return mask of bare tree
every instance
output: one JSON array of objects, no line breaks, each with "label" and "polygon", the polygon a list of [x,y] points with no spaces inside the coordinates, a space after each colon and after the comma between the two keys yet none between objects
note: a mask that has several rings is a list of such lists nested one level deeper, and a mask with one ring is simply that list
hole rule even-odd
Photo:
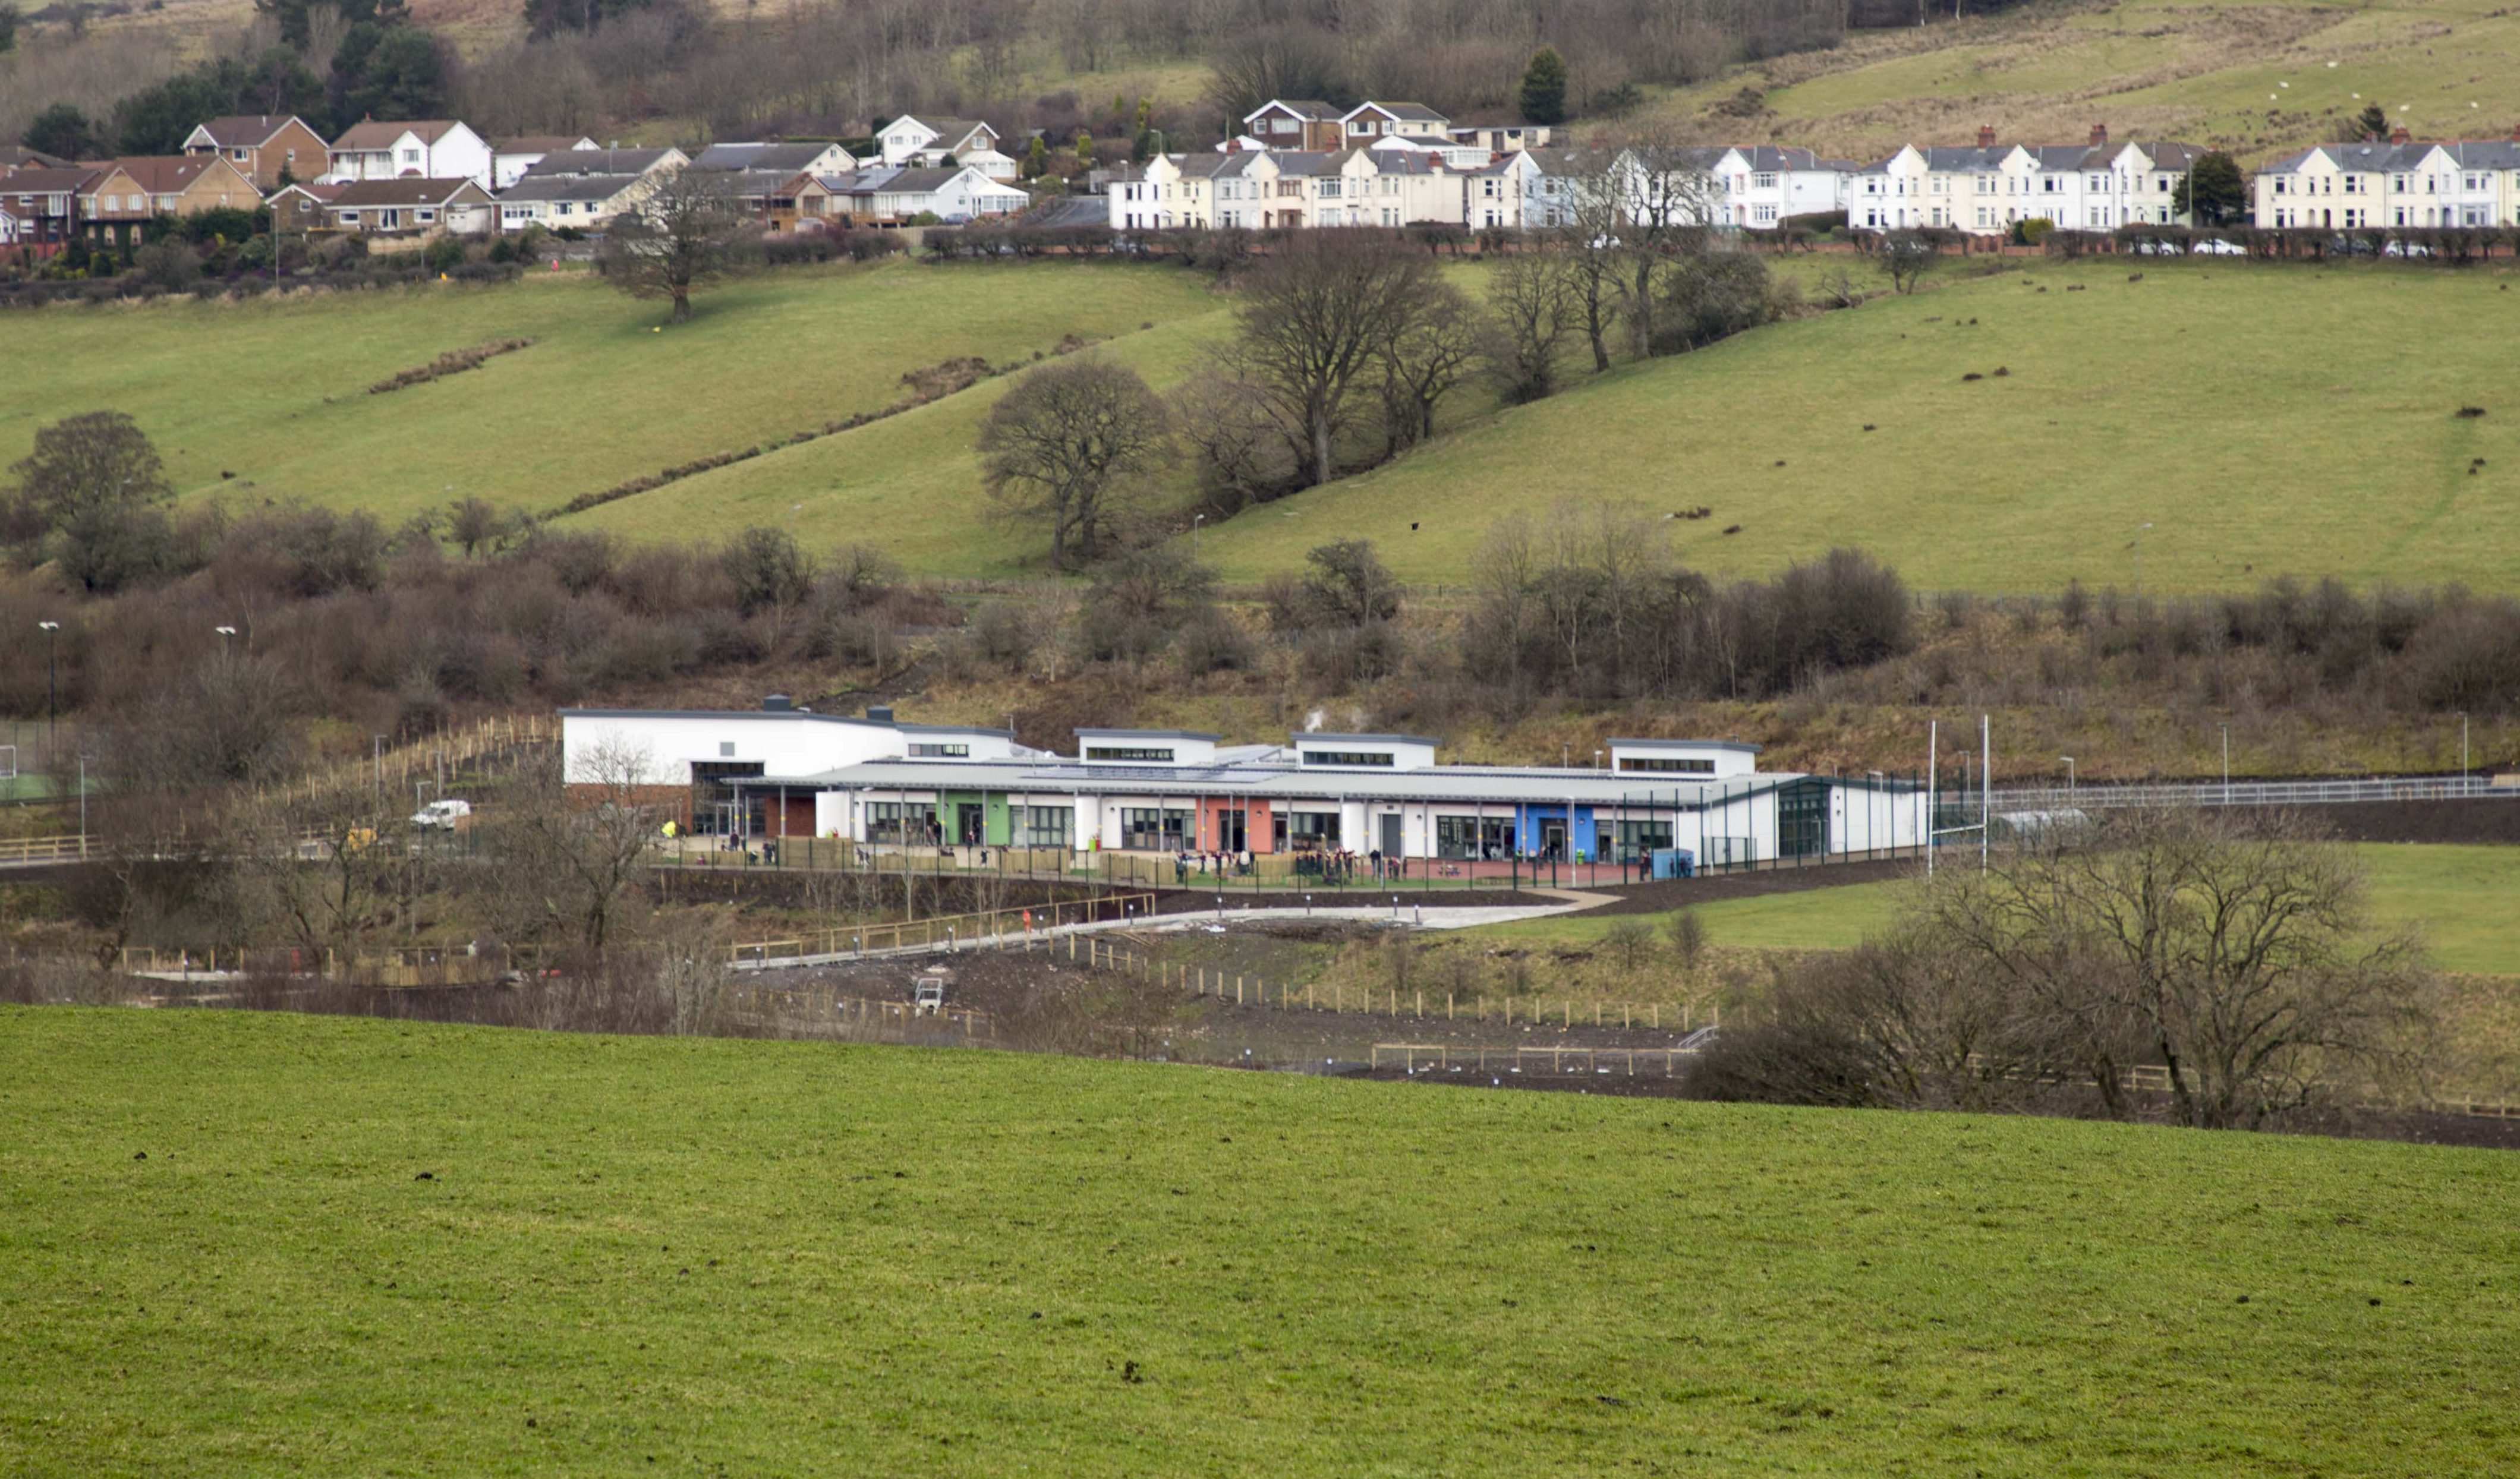
[{"label": "bare tree", "polygon": [[1031,371],[997,402],[982,425],[978,440],[990,491],[1005,515],[1049,526],[1054,567],[1068,569],[1071,553],[1087,561],[1100,557],[1118,509],[1147,476],[1169,461],[1173,449],[1169,410],[1132,368],[1081,354]]},{"label": "bare tree", "polygon": [[1939,264],[1939,246],[1931,238],[1914,231],[1899,231],[1886,235],[1875,248],[1879,268],[1890,280],[1895,291],[1903,294],[1912,293],[1921,279]]},{"label": "bare tree", "polygon": [[670,323],[690,320],[692,294],[719,283],[744,266],[755,239],[755,227],[742,210],[725,172],[688,168],[662,179],[634,208],[617,216],[608,229],[600,264],[605,277],[632,297],[671,299]]},{"label": "bare tree", "polygon": [[549,940],[599,953],[616,938],[623,917],[652,871],[652,851],[663,818],[657,811],[653,763],[643,747],[608,739],[584,748],[566,765],[517,778],[495,799],[486,830],[494,883],[489,895],[508,931],[517,938]]},{"label": "bare tree", "polygon": [[1433,260],[1382,236],[1358,231],[1311,231],[1290,237],[1250,279],[1239,313],[1239,336],[1226,354],[1238,376],[1257,388],[1291,441],[1315,485],[1336,476],[1338,439],[1351,424],[1355,391],[1372,384],[1392,346],[1444,299]]},{"label": "bare tree", "polygon": [[1508,256],[1490,274],[1485,363],[1504,399],[1516,405],[1533,402],[1552,394],[1567,338],[1574,330],[1580,310],[1571,272],[1572,262],[1562,244],[1548,244],[1537,249]]},{"label": "bare tree", "polygon": [[1456,288],[1438,278],[1428,290],[1419,313],[1397,327],[1382,350],[1382,386],[1386,458],[1433,435],[1438,405],[1477,364],[1484,336],[1478,314],[1468,298]]},{"label": "bare tree", "polygon": [[1684,256],[1704,250],[1719,193],[1710,170],[1720,150],[1681,144],[1666,129],[1656,128],[1635,133],[1609,165],[1610,183],[1618,213],[1620,312],[1628,327],[1634,351],[1640,358],[1659,352],[1658,319],[1666,277]]},{"label": "bare tree", "polygon": [[297,949],[304,969],[322,972],[338,958],[353,957],[369,932],[393,924],[399,917],[398,903],[415,896],[414,874],[422,865],[412,850],[409,825],[387,798],[368,787],[350,784],[258,800],[232,838],[245,910]]},{"label": "bare tree", "polygon": [[2088,1046],[2095,1072],[2111,1073],[2128,1048],[2167,1071],[2174,1117],[2201,1129],[2256,1125],[2360,1078],[2402,1084],[2420,1071],[2430,1049],[2432,975],[2417,940],[2370,928],[2360,866],[2298,816],[2223,809],[2111,813],[2088,837],[2061,831],[2028,844],[1979,880],[1958,870],[1924,915],[1934,938],[1979,959]]}]

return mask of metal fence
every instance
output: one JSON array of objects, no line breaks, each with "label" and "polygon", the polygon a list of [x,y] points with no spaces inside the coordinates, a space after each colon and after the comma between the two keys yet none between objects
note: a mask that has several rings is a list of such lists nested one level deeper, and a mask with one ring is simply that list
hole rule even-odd
[{"label": "metal fence", "polygon": [[[2359,802],[2520,799],[2520,786],[2495,784],[2481,776],[2310,782],[2248,782],[2148,784],[2100,784],[1997,789],[1990,796],[1994,814],[2054,812],[2077,809],[2182,806],[2309,806]],[[1973,814],[1978,795],[1949,791],[1944,794],[1947,803],[1964,803]]]}]

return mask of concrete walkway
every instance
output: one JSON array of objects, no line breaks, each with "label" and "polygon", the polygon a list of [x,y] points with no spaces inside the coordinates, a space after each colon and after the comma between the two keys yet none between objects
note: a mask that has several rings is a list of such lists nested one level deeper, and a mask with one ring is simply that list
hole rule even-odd
[{"label": "concrete walkway", "polygon": [[[1608,896],[1551,891],[1569,902],[1548,905],[1444,907],[1408,903],[1392,908],[1237,908],[1231,903],[1222,911],[1147,916],[1131,919],[1097,921],[1035,929],[1029,938],[1043,943],[1060,936],[1120,931],[1156,933],[1223,930],[1244,922],[1333,921],[1435,929],[1455,929],[1514,922],[1573,913],[1614,901]],[[921,957],[1021,946],[1026,937],[1019,931],[1000,936],[983,936],[958,942],[951,948],[940,944],[734,963],[736,970],[771,970],[902,957]]]}]

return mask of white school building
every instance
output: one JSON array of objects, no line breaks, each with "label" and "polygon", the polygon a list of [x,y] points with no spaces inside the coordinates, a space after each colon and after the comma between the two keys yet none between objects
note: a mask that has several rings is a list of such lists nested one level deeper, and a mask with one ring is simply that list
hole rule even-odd
[{"label": "white school building", "polygon": [[1319,853],[1463,862],[1518,859],[1643,865],[1657,852],[1678,851],[1698,866],[1730,866],[1919,846],[1926,819],[1923,787],[1909,780],[1759,771],[1755,744],[1677,739],[1611,739],[1591,767],[1439,764],[1437,739],[1388,734],[1295,734],[1283,743],[1222,745],[1215,734],[1163,730],[1079,730],[1073,755],[1026,748],[1006,730],[902,723],[883,707],[861,719],[812,714],[775,695],[758,711],[562,710],[564,762],[572,784],[629,784],[665,818],[700,831],[845,839],[868,845],[1062,849],[1078,853]]}]

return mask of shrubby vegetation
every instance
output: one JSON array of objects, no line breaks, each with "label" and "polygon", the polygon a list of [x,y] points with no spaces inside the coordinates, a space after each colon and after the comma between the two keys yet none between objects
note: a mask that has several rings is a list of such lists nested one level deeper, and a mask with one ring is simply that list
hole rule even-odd
[{"label": "shrubby vegetation", "polygon": [[2351,854],[2319,843],[2316,826],[2296,816],[2248,810],[2184,809],[2165,813],[2110,812],[2087,824],[2054,827],[2000,851],[1988,872],[1954,866],[1915,889],[1890,929],[1849,954],[1809,958],[1782,969],[1763,1012],[1727,1026],[1688,1083],[1700,1097],[1824,1104],[2076,1112],[2123,1118],[2156,1113],[2197,1128],[2259,1128],[2309,1110],[2418,1098],[2435,1046],[2436,983],[2417,940],[2373,929]]}]

